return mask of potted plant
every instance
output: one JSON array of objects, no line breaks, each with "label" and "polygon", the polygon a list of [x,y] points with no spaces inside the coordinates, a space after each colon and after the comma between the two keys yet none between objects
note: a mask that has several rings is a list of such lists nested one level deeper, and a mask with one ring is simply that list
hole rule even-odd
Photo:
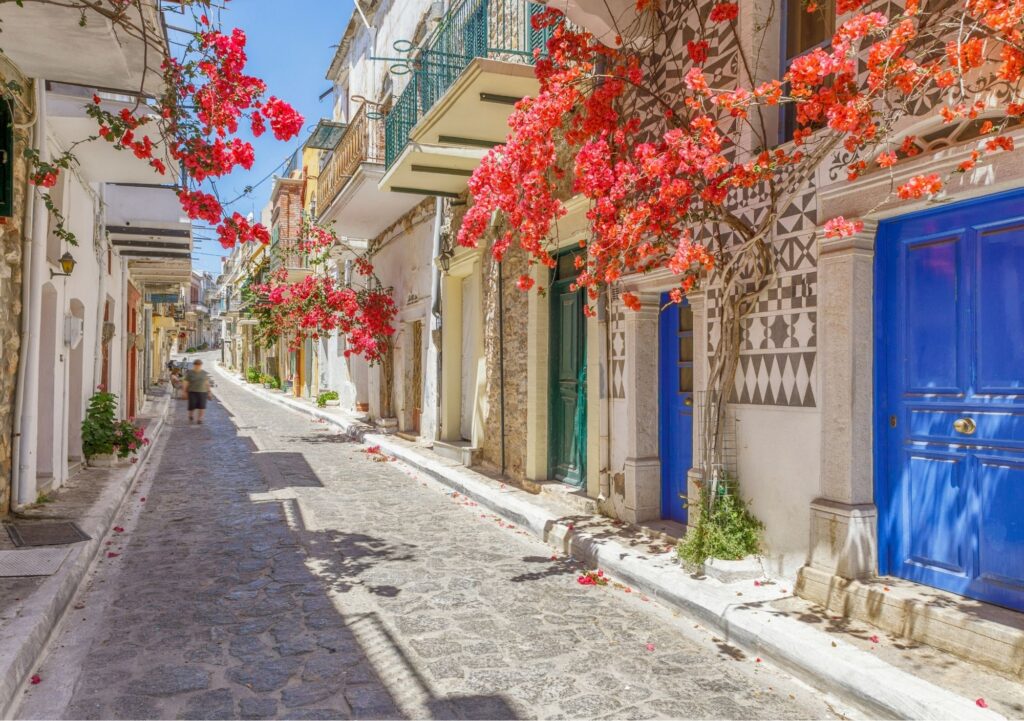
[{"label": "potted plant", "polygon": [[263,375],[259,369],[255,367],[249,367],[245,373],[246,381],[251,384],[261,383]]},{"label": "potted plant", "polygon": [[115,467],[123,465],[127,462],[135,463],[140,449],[151,442],[145,437],[144,430],[135,426],[131,420],[117,420],[117,396],[104,390],[102,384],[90,399],[85,419],[82,424],[82,443],[83,453],[89,465],[97,467]]},{"label": "potted plant", "polygon": [[340,406],[340,398],[338,392],[333,390],[329,390],[321,393],[317,397],[317,406],[322,408],[328,406]]}]

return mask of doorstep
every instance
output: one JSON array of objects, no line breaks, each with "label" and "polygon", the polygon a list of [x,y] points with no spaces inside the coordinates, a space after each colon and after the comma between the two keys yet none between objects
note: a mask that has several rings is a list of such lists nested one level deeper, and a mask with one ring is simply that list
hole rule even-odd
[{"label": "doorstep", "polygon": [[1024,614],[970,599],[958,595],[900,579],[886,577],[860,581],[844,579],[812,567],[803,567],[796,586],[798,595],[835,614],[865,622],[903,638],[922,643],[1024,681]]},{"label": "doorstep", "polygon": [[29,676],[39,661],[50,638],[100,550],[116,515],[140,471],[147,461],[161,432],[171,398],[169,393],[154,406],[147,405],[146,411],[152,411],[147,428],[151,442],[141,450],[139,463],[123,468],[84,468],[53,494],[52,500],[44,504],[33,504],[17,510],[18,518],[73,520],[91,539],[71,545],[69,554],[54,574],[49,576],[5,578],[0,586],[0,718],[9,718]]},{"label": "doorstep", "polygon": [[979,707],[973,699],[958,695],[880,659],[878,655],[773,608],[771,604],[794,596],[781,582],[727,584],[688,572],[680,565],[673,545],[622,522],[575,508],[549,493],[534,494],[489,477],[391,435],[379,434],[343,412],[296,403],[247,385],[224,372],[224,376],[264,398],[331,422],[351,437],[380,446],[383,451],[524,530],[587,567],[596,568],[640,594],[686,614],[726,640],[770,660],[826,693],[834,693],[873,717],[941,719],[996,719],[1004,717],[991,709]]}]

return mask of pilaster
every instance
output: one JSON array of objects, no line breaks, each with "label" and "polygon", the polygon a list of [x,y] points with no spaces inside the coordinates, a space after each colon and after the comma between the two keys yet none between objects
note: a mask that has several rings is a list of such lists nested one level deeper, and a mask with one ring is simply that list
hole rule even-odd
[{"label": "pilaster", "polygon": [[627,404],[625,479],[625,521],[636,522],[659,519],[661,515],[660,501],[661,487],[658,425],[659,411],[658,372],[658,332],[660,293],[639,293],[642,308],[638,311],[625,311],[625,354],[624,379]]}]

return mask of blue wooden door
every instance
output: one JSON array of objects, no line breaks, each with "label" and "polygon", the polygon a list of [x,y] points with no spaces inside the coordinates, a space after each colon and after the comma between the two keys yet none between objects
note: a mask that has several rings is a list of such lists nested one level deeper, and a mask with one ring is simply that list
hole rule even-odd
[{"label": "blue wooden door", "polygon": [[[687,474],[692,464],[694,334],[692,309],[684,302],[680,304],[668,304],[661,313],[659,321],[659,408],[660,414],[659,433],[662,495],[661,502],[661,517],[685,524],[687,520],[686,500],[687,488]],[[668,294],[663,294],[662,305],[669,303]]]},{"label": "blue wooden door", "polygon": [[878,442],[877,480],[881,572],[1024,611],[1024,193],[1017,190],[881,223],[878,238]]}]

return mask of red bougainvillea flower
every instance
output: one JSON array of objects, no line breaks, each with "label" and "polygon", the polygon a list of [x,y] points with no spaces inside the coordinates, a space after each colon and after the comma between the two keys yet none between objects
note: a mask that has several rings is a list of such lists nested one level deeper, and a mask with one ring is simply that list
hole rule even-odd
[{"label": "red bougainvillea flower", "polygon": [[849,221],[841,216],[839,216],[826,222],[824,226],[824,230],[826,237],[833,238],[840,238],[852,236],[863,229],[864,225],[862,221]]},{"label": "red bougainvillea flower", "polygon": [[41,683],[42,679],[39,674],[33,674],[30,678],[30,684],[37,685]]},{"label": "red bougainvillea flower", "polygon": [[737,3],[723,2],[714,6],[709,14],[708,19],[713,22],[725,22],[735,20],[738,16],[739,8]]}]

